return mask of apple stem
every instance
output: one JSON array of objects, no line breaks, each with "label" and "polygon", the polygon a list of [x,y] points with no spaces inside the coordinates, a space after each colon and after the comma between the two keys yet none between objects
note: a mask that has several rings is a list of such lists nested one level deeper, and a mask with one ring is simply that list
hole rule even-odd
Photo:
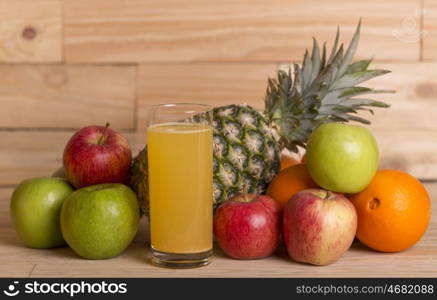
[{"label": "apple stem", "polygon": [[245,193],[243,193],[239,199],[240,202],[246,202],[246,203],[251,201],[252,199],[249,194]]},{"label": "apple stem", "polygon": [[98,141],[99,146],[100,145],[104,142],[105,138],[105,136],[106,132],[110,125],[109,121],[108,123],[107,121],[106,124],[101,136]]}]

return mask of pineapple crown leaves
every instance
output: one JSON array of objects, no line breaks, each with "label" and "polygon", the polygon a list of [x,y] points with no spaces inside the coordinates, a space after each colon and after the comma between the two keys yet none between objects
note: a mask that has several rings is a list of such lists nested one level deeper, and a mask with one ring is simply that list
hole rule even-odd
[{"label": "pineapple crown leaves", "polygon": [[362,60],[351,63],[357,48],[360,35],[361,20],[349,45],[345,52],[343,44],[339,45],[340,31],[338,27],[332,50],[327,57],[326,43],[324,43],[321,52],[318,42],[313,37],[313,44],[311,53],[305,52],[302,65],[294,64],[293,73],[290,67],[288,71],[278,70],[276,79],[269,79],[265,100],[265,114],[273,126],[279,133],[281,147],[285,147],[292,151],[298,151],[297,146],[305,147],[307,141],[313,130],[323,123],[328,122],[342,122],[355,121],[366,124],[371,122],[355,114],[360,110],[367,110],[373,114],[371,107],[389,107],[389,104],[363,97],[368,94],[385,93],[391,93],[391,90],[377,90],[366,87],[358,86],[363,82],[391,71],[385,70],[374,70],[368,69],[372,59]]}]

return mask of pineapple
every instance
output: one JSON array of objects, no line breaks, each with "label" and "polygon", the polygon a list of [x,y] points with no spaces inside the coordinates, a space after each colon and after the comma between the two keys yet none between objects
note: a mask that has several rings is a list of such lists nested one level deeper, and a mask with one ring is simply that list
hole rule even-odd
[{"label": "pineapple", "polygon": [[[214,209],[228,198],[241,193],[263,193],[280,168],[280,153],[284,148],[296,152],[299,147],[305,147],[310,134],[322,123],[355,121],[366,124],[371,122],[354,114],[359,110],[367,110],[373,113],[369,107],[389,107],[385,103],[362,97],[362,95],[375,93],[392,92],[385,90],[375,90],[357,85],[365,81],[390,72],[385,70],[368,70],[371,59],[351,62],[357,47],[360,33],[360,23],[356,31],[346,51],[339,45],[339,31],[338,29],[333,47],[328,58],[325,43],[322,51],[314,38],[311,54],[306,50],[302,65],[294,64],[294,71],[278,70],[276,79],[269,79],[265,99],[265,111],[262,113],[249,106],[243,105],[231,105],[215,108],[208,112],[194,116],[194,121],[205,119],[205,114],[212,114],[214,134]],[[137,193],[143,212],[147,212],[148,193],[147,180],[147,148],[144,148],[134,160],[131,170],[131,185]]]}]

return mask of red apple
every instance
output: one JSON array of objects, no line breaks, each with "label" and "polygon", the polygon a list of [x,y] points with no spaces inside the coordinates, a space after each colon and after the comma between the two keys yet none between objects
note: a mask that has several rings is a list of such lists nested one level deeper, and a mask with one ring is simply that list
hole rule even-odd
[{"label": "red apple", "polygon": [[214,217],[214,234],[220,246],[225,253],[231,257],[237,259],[257,259],[269,256],[275,251],[279,242],[281,216],[280,218],[280,209],[276,201],[267,196],[250,194],[245,194],[237,196],[226,201],[216,210]]},{"label": "red apple", "polygon": [[65,148],[63,156],[63,164],[67,179],[77,188],[102,183],[126,183],[132,158],[131,151],[127,139],[119,133],[111,129],[107,123],[106,127],[102,126],[91,126],[85,127],[76,132],[69,140]]},{"label": "red apple", "polygon": [[295,261],[318,265],[326,265],[334,262],[348,250],[354,239],[357,227],[357,215],[354,207],[350,201],[343,195],[320,189],[307,189],[298,193],[290,199],[284,208],[283,215],[283,233],[284,239],[289,256]]}]

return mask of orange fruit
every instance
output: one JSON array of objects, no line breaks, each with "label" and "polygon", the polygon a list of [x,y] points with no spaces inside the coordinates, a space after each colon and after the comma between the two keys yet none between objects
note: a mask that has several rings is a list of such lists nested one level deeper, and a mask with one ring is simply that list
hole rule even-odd
[{"label": "orange fruit", "polygon": [[410,175],[404,172],[396,170],[380,170],[376,174],[372,181],[365,190],[359,193],[351,196],[351,200],[357,211],[358,220],[357,237],[362,243],[375,250],[386,252],[396,252],[404,250],[414,245],[424,234],[428,226],[431,215],[431,202],[427,192],[422,184],[416,179]]},{"label": "orange fruit", "polygon": [[300,191],[306,189],[313,188],[317,188],[317,186],[311,178],[307,169],[307,166],[303,164],[299,164],[287,168],[279,172],[274,178],[270,184],[267,190],[266,194],[271,197],[279,203],[282,208],[286,204],[290,198]]},{"label": "orange fruit", "polygon": [[284,154],[281,154],[280,164],[280,168],[281,170],[285,169],[289,167],[300,163],[299,160],[298,160],[291,156],[283,153]]}]

